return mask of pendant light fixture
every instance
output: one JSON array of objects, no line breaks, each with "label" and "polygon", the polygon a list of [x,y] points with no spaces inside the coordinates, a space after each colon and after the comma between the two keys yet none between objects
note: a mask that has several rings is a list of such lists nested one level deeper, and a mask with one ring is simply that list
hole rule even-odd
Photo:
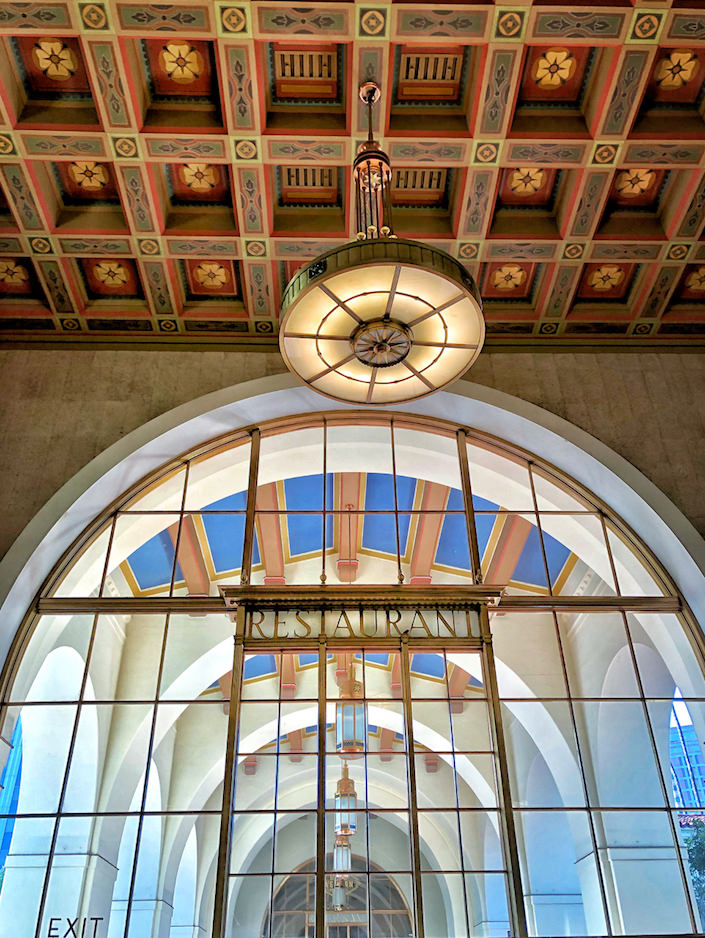
[{"label": "pendant light fixture", "polygon": [[306,384],[332,399],[360,404],[389,405],[420,398],[451,384],[468,369],[480,353],[485,332],[480,295],[472,278],[460,263],[442,250],[417,241],[399,238],[394,234],[391,209],[392,172],[388,156],[373,137],[371,110],[380,97],[379,85],[369,81],[360,87],[360,96],[368,111],[368,140],[361,144],[353,165],[357,239],[330,250],[302,267],[287,285],[282,304],[279,346],[288,368]]}]

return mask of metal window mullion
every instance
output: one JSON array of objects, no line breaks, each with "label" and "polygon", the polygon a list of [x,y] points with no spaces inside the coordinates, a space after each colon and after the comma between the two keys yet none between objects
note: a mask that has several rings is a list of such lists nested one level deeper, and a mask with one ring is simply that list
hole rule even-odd
[{"label": "metal window mullion", "polygon": [[[605,926],[608,936],[613,934],[604,874],[602,868],[596,830],[595,818],[591,806],[591,802],[582,750],[575,712],[574,702],[571,693],[571,686],[569,682],[567,666],[556,611],[553,612],[554,627],[562,668],[567,697],[567,702],[570,715],[582,785],[587,818],[595,861],[595,868],[602,901]],[[604,838],[604,831],[600,815],[600,827],[601,833]],[[594,775],[594,770],[591,765],[591,769]]]},{"label": "metal window mullion", "polygon": [[399,515],[398,498],[396,461],[394,427],[394,422],[392,418],[390,421],[390,437],[392,461],[393,492],[394,496],[394,510],[398,577],[398,583],[403,585],[404,579],[401,563],[401,556],[400,547],[401,545],[399,527]]},{"label": "metal window mullion", "polygon": [[254,537],[255,513],[259,465],[261,433],[256,427],[251,433],[251,444],[249,474],[242,563],[240,581],[242,585],[249,584],[251,579],[251,571]]},{"label": "metal window mullion", "polygon": [[321,610],[321,631],[318,647],[318,742],[317,815],[315,893],[315,935],[320,936],[325,934],[325,865],[326,853],[325,832],[326,776],[325,778],[327,692],[326,687],[327,651],[325,637],[325,613]]},{"label": "metal window mullion", "polygon": [[[141,842],[150,773],[150,767],[152,762],[158,707],[156,701],[153,708],[148,747],[146,757],[144,784],[141,801],[135,843],[135,851],[133,859],[126,913],[124,935],[127,938],[129,931],[132,906]],[[163,638],[159,665],[156,683],[157,699],[161,688],[166,646],[170,621],[169,617],[167,617]]]},{"label": "metal window mullion", "polygon": [[[325,585],[327,579],[326,564],[327,536],[327,451],[328,447],[327,438],[327,422],[324,417],[323,424],[323,451],[322,474],[322,543],[321,570],[320,581],[322,585]],[[331,547],[335,546],[331,543]]]},{"label": "metal window mullion", "polygon": [[174,596],[174,591],[176,574],[176,570],[179,565],[179,554],[184,521],[184,517],[188,483],[190,468],[190,463],[187,461],[184,476],[184,480],[180,508],[178,515],[178,523],[176,540],[174,544],[174,556],[172,564],[170,587],[170,596]]},{"label": "metal window mullion", "polygon": [[236,633],[234,639],[230,701],[228,717],[222,802],[214,903],[213,926],[213,938],[222,938],[226,931],[227,886],[229,879],[232,826],[231,818],[236,758],[236,746],[241,704],[241,691],[244,657],[243,637],[246,611],[243,606],[239,606],[236,615]]},{"label": "metal window mullion", "polygon": [[411,838],[414,891],[414,900],[417,938],[426,938],[423,918],[423,902],[420,867],[420,842],[418,824],[418,810],[413,739],[413,721],[411,709],[411,694],[408,638],[405,634],[401,639],[400,654],[401,658],[402,694],[406,739],[409,800],[409,818]]},{"label": "metal window mullion", "polygon": [[466,528],[471,560],[471,571],[473,583],[482,583],[481,561],[475,523],[467,446],[467,436],[465,430],[459,429],[456,437],[461,480],[461,485],[465,511]]},{"label": "metal window mullion", "polygon": [[453,701],[450,696],[450,689],[448,681],[448,664],[445,650],[443,651],[446,686],[446,701],[448,705],[448,711],[450,734],[451,754],[454,778],[456,825],[458,837],[459,856],[463,890],[466,934],[471,936],[471,930],[469,916],[470,903],[468,898],[466,876],[465,861],[463,851],[463,844],[464,840],[461,826],[460,795],[456,757],[457,749],[454,738],[455,734],[452,705]]},{"label": "metal window mullion", "polygon": [[[95,614],[85,661],[84,670],[74,720],[71,738],[69,744],[66,763],[56,811],[53,815],[55,821],[50,844],[46,870],[44,875],[42,889],[35,927],[35,938],[39,938],[47,897],[62,810],[65,797],[82,708],[84,693],[88,678],[89,664],[91,657],[99,616]],[[64,706],[59,703],[54,703],[53,706]]]},{"label": "metal window mullion", "polygon": [[499,792],[501,804],[500,818],[508,869],[509,903],[515,931],[518,938],[525,938],[528,934],[524,896],[514,820],[508,764],[496,675],[494,657],[487,607],[483,604],[480,608],[480,621],[483,644],[486,689],[492,716],[491,722],[495,756],[499,777]]},{"label": "metal window mullion", "polygon": [[640,700],[652,749],[652,753],[655,763],[674,844],[674,848],[680,872],[689,915],[693,932],[698,934],[698,927],[690,890],[688,884],[688,878],[673,815],[674,813],[669,800],[668,787],[662,768],[657,746],[645,697],[643,686],[626,614],[622,613],[624,626],[640,696]]}]

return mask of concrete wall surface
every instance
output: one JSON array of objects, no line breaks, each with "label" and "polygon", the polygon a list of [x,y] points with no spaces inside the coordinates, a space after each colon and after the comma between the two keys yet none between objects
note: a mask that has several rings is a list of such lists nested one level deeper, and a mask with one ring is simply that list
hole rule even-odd
[{"label": "concrete wall surface", "polygon": [[[170,409],[205,394],[242,382],[285,371],[278,353],[51,350],[5,350],[0,352],[0,558],[42,505],[83,466],[122,436]],[[468,374],[468,379],[539,405],[589,432],[629,461],[667,495],[705,536],[705,355],[662,352],[491,352],[484,352]]]}]

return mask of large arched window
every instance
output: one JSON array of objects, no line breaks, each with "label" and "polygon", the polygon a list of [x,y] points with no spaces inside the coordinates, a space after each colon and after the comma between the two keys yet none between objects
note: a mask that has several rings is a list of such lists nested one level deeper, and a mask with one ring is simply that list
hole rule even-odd
[{"label": "large arched window", "polygon": [[538,458],[480,433],[423,418],[345,413],[272,422],[210,442],[142,481],[91,526],[57,564],[18,635],[3,673],[0,795],[0,936],[18,938],[266,938],[319,935],[340,938],[693,934],[701,931],[705,904],[705,686],[698,632],[667,574],[620,520],[599,501]]}]

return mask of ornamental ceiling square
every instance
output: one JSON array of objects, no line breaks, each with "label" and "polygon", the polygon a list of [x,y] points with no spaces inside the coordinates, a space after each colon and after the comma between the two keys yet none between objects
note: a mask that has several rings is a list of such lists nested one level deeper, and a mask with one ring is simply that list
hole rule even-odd
[{"label": "ornamental ceiling square", "polygon": [[0,2],[0,342],[84,344],[146,342],[165,347],[276,346],[282,289],[300,264],[356,235],[350,164],[368,129],[356,89],[371,78],[382,86],[382,99],[374,112],[375,132],[393,161],[392,200],[396,234],[437,244],[464,263],[484,294],[488,346],[531,347],[705,345],[705,5],[697,0],[547,3],[543,0],[434,4],[340,0],[299,6],[272,0],[172,0],[170,4],[121,0]]}]

